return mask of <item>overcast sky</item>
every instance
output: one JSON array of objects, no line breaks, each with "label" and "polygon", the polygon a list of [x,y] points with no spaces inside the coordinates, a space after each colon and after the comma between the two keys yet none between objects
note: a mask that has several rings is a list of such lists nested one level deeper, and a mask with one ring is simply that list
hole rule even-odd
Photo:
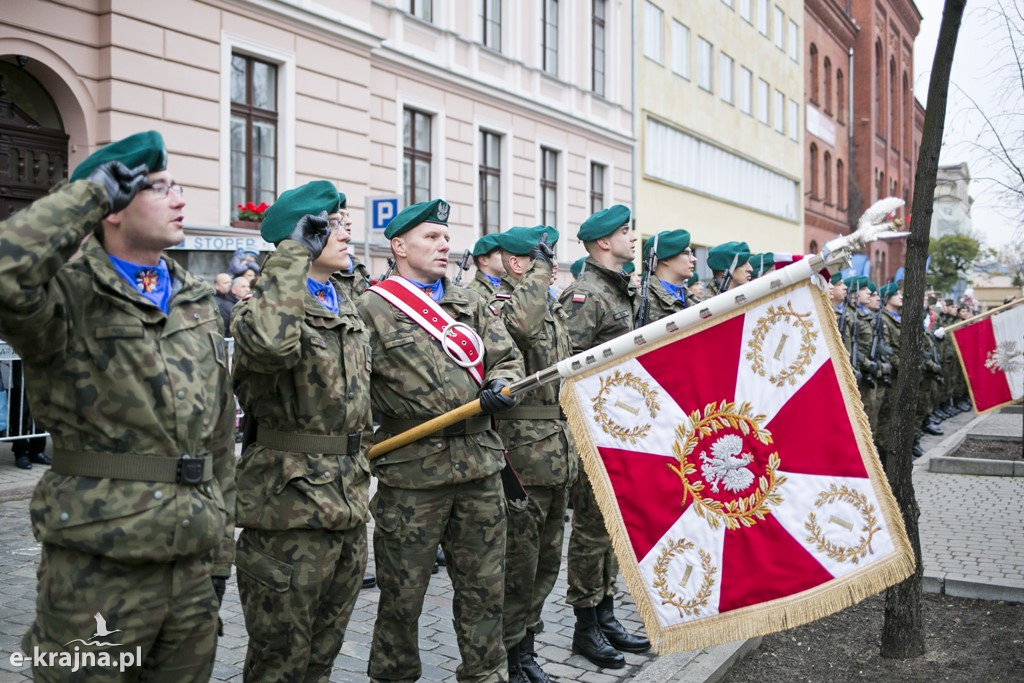
[{"label": "overcast sky", "polygon": [[[965,92],[978,103],[990,118],[1011,112],[1020,117],[1024,99],[1018,79],[1015,88],[1007,88],[1007,76],[1013,56],[1006,43],[1006,29],[998,22],[999,0],[968,0],[954,57],[949,98],[940,163],[945,165],[967,161],[973,178],[969,191],[975,200],[972,210],[973,227],[981,236],[986,246],[999,248],[1010,242],[1016,230],[1020,239],[1021,227],[1011,213],[1000,209],[1000,202],[991,184],[981,178],[993,172],[993,164],[968,144],[984,129],[984,122],[961,91]],[[923,18],[920,32],[915,43],[915,95],[926,106],[928,86],[944,4],[943,0],[914,0]],[[1000,0],[1008,12],[1020,13],[1023,0]],[[1017,118],[1015,126],[1019,134],[1021,118]],[[1015,95],[1011,98],[1006,97],[1007,91]]]}]

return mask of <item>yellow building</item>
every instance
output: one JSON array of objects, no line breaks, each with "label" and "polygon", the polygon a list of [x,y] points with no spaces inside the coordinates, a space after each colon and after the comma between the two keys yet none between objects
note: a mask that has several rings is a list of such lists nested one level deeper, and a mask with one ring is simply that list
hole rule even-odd
[{"label": "yellow building", "polygon": [[803,229],[803,3],[796,0],[708,0],[698,3],[681,0],[639,0],[637,4],[637,184],[635,205],[636,227],[643,239],[659,230],[683,228],[690,232],[698,254],[700,274],[708,275],[702,259],[706,248],[730,240],[747,241],[752,251],[801,252]]}]

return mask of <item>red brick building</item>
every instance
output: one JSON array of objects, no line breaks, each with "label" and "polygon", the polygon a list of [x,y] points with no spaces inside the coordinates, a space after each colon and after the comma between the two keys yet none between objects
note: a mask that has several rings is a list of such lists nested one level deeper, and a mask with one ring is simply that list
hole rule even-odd
[{"label": "red brick building", "polygon": [[[916,106],[913,89],[913,43],[919,32],[922,16],[912,0],[849,0],[850,13],[859,27],[854,46],[853,121],[853,158],[849,208],[850,221],[855,221],[866,207],[881,197],[896,196],[911,201],[916,160],[915,129]],[[884,282],[903,264],[906,242],[884,242],[869,245],[873,281]]]},{"label": "red brick building", "polygon": [[852,144],[850,122],[851,118],[850,77],[851,51],[855,45],[858,27],[849,14],[845,0],[807,0],[805,4],[805,129],[805,237],[804,246],[808,253],[818,252],[823,244],[835,237],[849,232],[849,179]]}]

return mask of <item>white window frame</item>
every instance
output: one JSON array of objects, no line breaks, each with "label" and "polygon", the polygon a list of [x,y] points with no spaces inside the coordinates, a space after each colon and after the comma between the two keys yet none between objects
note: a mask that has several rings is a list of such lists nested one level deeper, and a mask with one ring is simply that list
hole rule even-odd
[{"label": "white window frame", "polygon": [[[543,150],[546,149],[557,153],[559,162],[556,174],[556,181],[558,189],[558,195],[556,199],[556,218],[559,223],[567,224],[568,197],[569,193],[567,183],[568,150],[562,144],[547,140],[536,140],[534,144],[535,150],[535,219],[538,224],[543,224],[542,205],[542,178]],[[558,258],[564,262],[569,241],[559,239]],[[587,184],[587,196],[589,200],[589,184]],[[589,172],[586,176],[589,182]]]},{"label": "white window frame", "polygon": [[799,142],[799,104],[795,101],[791,99],[789,102],[789,136],[791,140]]},{"label": "white window frame", "polygon": [[[664,64],[664,11],[649,0],[644,0],[643,27],[644,27],[643,52],[644,56],[660,64]],[[653,22],[657,23],[656,32]]]},{"label": "white window frame", "polygon": [[261,59],[277,66],[277,89],[278,117],[276,137],[277,151],[277,164],[276,185],[279,194],[295,185],[296,63],[295,53],[228,32],[222,32],[220,46],[220,159],[224,160],[220,165],[218,207],[219,224],[226,226],[230,225],[231,217],[231,140],[230,136],[231,100],[231,62],[233,53],[243,54]]},{"label": "white window frame", "polygon": [[732,57],[723,52],[719,52],[719,95],[722,100],[730,104],[735,104],[734,85],[734,69],[735,63]]},{"label": "white window frame", "polygon": [[773,22],[774,44],[779,49],[785,51],[785,42],[784,38],[785,30],[785,15],[782,8],[775,4]]},{"label": "white window frame", "polygon": [[784,94],[780,91],[776,89],[773,95],[773,111],[775,119],[773,123],[775,131],[781,134],[785,135],[785,105],[786,99]]},{"label": "white window frame", "polygon": [[753,101],[753,75],[751,71],[744,66],[740,66],[738,82],[737,86],[738,100],[737,104],[741,112],[748,115],[752,115]]},{"label": "white window frame", "polygon": [[512,225],[513,217],[512,194],[513,180],[512,165],[513,161],[511,152],[514,142],[513,130],[488,119],[474,118],[474,135],[473,164],[474,168],[473,179],[474,214],[473,227],[476,239],[482,237],[479,222],[480,208],[479,204],[480,192],[479,184],[481,180],[479,176],[481,132],[489,132],[500,136],[499,160],[501,173],[499,188],[500,194],[499,229],[506,229]]},{"label": "white window frame", "polygon": [[495,48],[487,45],[485,28],[482,20],[484,12],[484,7],[487,0],[476,0],[476,14],[474,21],[478,35],[478,40],[479,44],[489,50],[504,54],[506,52],[505,47],[505,21],[507,1],[503,0],[500,3],[499,30],[499,38],[500,48]]},{"label": "white window frame", "polygon": [[[714,66],[713,61],[714,51],[714,47],[712,43],[701,36],[698,36],[697,49],[697,81],[698,87],[710,93],[714,93]],[[704,45],[707,46],[705,55]]]},{"label": "white window frame", "polygon": [[766,37],[769,37],[770,25],[770,11],[771,7],[770,0],[759,0],[757,10],[757,26],[760,33]]},{"label": "white window frame", "polygon": [[789,24],[789,55],[792,60],[799,63],[799,59],[801,48],[799,41],[799,28],[796,22],[790,19]]},{"label": "white window frame", "polygon": [[770,125],[770,112],[771,106],[769,101],[771,91],[769,83],[763,79],[758,78],[757,85],[757,101],[758,113],[757,117],[760,122],[766,125]]},{"label": "white window frame", "polygon": [[672,19],[671,29],[672,49],[672,71],[689,81],[691,77],[690,51],[690,28],[675,19]]},{"label": "white window frame", "polygon": [[748,23],[752,24],[752,4],[753,0],[739,0],[739,13],[742,19],[743,19]]},{"label": "white window frame", "polygon": [[[437,100],[428,100],[399,91],[396,95],[395,127],[396,173],[396,193],[400,198],[400,204],[404,191],[403,159],[404,149],[404,112],[406,108],[414,109],[431,116],[431,196],[436,197],[446,197],[445,173],[441,171],[447,160],[445,142],[445,120],[443,100],[440,96]],[[476,158],[474,158],[474,169],[476,165]]]}]

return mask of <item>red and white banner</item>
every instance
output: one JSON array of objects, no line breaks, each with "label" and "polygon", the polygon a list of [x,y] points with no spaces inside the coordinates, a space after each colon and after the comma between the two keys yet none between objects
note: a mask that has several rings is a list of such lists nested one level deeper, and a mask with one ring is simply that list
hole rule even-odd
[{"label": "red and white banner", "polygon": [[654,646],[660,652],[691,650],[789,628],[828,615],[902,580],[913,571],[914,559],[897,507],[872,444],[867,421],[829,302],[818,288],[805,282],[774,293],[729,315],[680,332],[641,351],[565,382],[561,399],[606,522],[622,570]]},{"label": "red and white banner", "polygon": [[1020,400],[1024,394],[1024,305],[1016,305],[1007,309],[1000,309],[972,318],[951,332],[968,384],[976,412],[983,413]]}]

